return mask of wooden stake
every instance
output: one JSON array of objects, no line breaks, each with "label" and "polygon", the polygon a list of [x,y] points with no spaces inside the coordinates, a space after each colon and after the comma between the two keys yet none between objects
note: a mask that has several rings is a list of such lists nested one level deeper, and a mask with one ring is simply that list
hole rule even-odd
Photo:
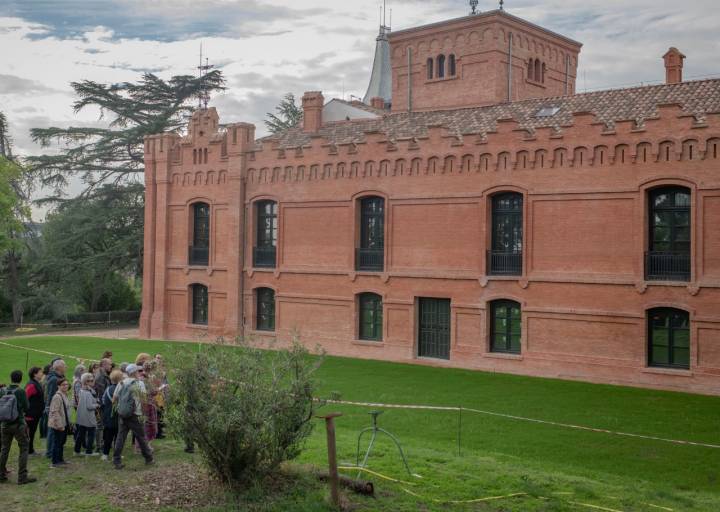
[{"label": "wooden stake", "polygon": [[336,445],[335,434],[335,428],[333,420],[336,417],[342,416],[342,413],[332,413],[322,416],[317,416],[320,418],[325,419],[327,435],[328,455],[329,473],[329,477],[331,496],[331,503],[336,509],[340,507],[339,498],[339,481],[337,465]]}]

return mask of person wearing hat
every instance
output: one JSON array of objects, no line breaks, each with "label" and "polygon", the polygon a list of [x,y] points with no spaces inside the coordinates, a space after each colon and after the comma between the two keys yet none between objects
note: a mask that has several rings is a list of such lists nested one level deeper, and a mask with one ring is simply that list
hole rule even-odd
[{"label": "person wearing hat", "polygon": [[113,404],[118,404],[119,413],[122,404],[117,403],[129,392],[133,402],[132,410],[126,415],[118,414],[119,418],[118,432],[113,455],[113,464],[116,469],[123,469],[122,453],[128,433],[132,431],[139,446],[146,463],[149,465],[154,463],[153,453],[146,440],[143,426],[140,419],[142,415],[142,398],[145,393],[144,383],[139,379],[143,373],[143,369],[135,364],[129,364],[126,369],[127,377],[116,388],[112,398]]}]

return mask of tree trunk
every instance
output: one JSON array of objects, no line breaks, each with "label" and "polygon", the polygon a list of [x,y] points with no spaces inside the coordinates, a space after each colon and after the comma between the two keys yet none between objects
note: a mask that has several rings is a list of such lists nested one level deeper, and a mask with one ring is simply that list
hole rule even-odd
[{"label": "tree trunk", "polygon": [[19,270],[18,266],[20,258],[14,250],[12,250],[7,253],[8,271],[7,281],[9,297],[11,301],[13,318],[14,324],[19,325],[22,320],[23,309],[20,296],[19,289],[20,285],[19,280]]}]

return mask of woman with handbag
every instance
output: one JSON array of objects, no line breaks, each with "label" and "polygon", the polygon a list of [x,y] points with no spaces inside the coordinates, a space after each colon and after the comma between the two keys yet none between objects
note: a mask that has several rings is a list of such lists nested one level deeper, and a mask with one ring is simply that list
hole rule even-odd
[{"label": "woman with handbag", "polygon": [[52,398],[49,409],[48,418],[48,426],[51,431],[50,435],[53,437],[51,465],[51,468],[58,468],[68,464],[63,457],[63,450],[68,434],[72,434],[72,425],[70,421],[69,406],[70,408],[69,400],[67,394],[70,384],[64,377],[60,377],[57,382],[58,386],[58,390]]}]

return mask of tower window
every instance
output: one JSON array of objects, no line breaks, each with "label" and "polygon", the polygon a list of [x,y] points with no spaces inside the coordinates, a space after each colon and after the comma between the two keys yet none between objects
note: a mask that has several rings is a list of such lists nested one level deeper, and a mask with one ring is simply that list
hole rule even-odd
[{"label": "tower window", "polygon": [[454,54],[450,54],[448,60],[448,72],[449,76],[455,76],[456,74],[456,59]]},{"label": "tower window", "polygon": [[433,73],[434,61],[432,58],[428,58],[427,61],[427,79],[432,79],[433,77]]},{"label": "tower window", "polygon": [[440,54],[437,58],[437,77],[440,78],[444,78],[445,74],[445,56]]}]

